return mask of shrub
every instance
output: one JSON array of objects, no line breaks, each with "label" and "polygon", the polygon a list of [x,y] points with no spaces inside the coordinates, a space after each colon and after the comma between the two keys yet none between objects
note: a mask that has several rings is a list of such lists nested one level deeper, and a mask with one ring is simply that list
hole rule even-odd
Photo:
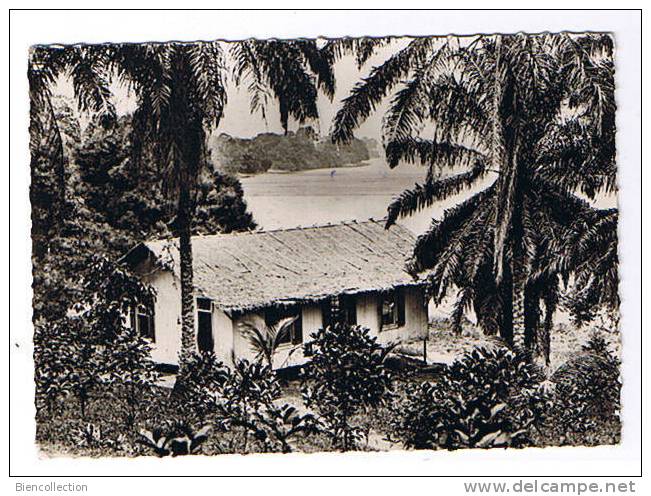
[{"label": "shrub", "polygon": [[385,348],[378,344],[376,338],[371,336],[368,329],[358,326],[349,326],[338,323],[331,327],[319,330],[311,336],[312,340],[308,345],[312,354],[311,359],[306,365],[302,374],[302,393],[306,406],[317,410],[327,432],[331,437],[336,447],[343,450],[356,449],[363,434],[362,427],[353,423],[353,417],[359,413],[386,403],[391,396],[392,388],[391,376],[384,362],[387,355],[391,348]]},{"label": "shrub", "polygon": [[301,434],[311,435],[320,433],[320,427],[313,414],[300,414],[296,407],[286,403],[280,404],[269,402],[251,412],[251,426],[255,432],[258,439],[262,441],[265,451],[279,451],[285,453],[293,451],[291,441]]},{"label": "shrub", "polygon": [[158,428],[151,431],[145,430],[141,431],[138,442],[150,449],[157,456],[162,457],[170,455],[174,456],[196,454],[199,450],[201,446],[208,438],[208,433],[211,429],[207,426],[195,431],[189,424],[181,423],[173,423],[163,428]]},{"label": "shrub", "polygon": [[82,419],[85,415],[87,402],[92,391],[101,383],[100,372],[102,365],[102,360],[97,348],[90,339],[80,319],[66,317],[54,323],[40,322],[35,326],[34,343],[35,377],[35,400],[38,413],[45,410],[51,415],[61,399],[72,395],[78,402]]},{"label": "shrub", "polygon": [[111,394],[115,397],[121,398],[125,401],[127,408],[125,421],[128,427],[134,427],[139,412],[143,409],[150,399],[150,389],[159,377],[151,357],[151,346],[149,342],[137,333],[135,329],[124,327],[112,341],[107,349],[104,366],[106,370],[104,382],[111,387]]},{"label": "shrub", "polygon": [[35,327],[34,348],[36,395],[37,410],[47,409],[50,413],[59,399],[72,394],[79,402],[81,418],[85,417],[87,404],[91,394],[101,384],[120,384],[134,410],[139,399],[141,389],[152,385],[156,377],[150,355],[149,343],[126,325],[126,316],[131,308],[139,304],[150,304],[154,297],[153,291],[142,283],[133,274],[100,257],[94,260],[89,270],[89,275],[83,282],[85,298],[76,305],[77,314],[64,317],[55,322],[39,321]]},{"label": "shrub", "polygon": [[298,435],[318,432],[318,426],[312,414],[300,414],[292,405],[278,403],[281,392],[274,370],[260,362],[237,360],[232,369],[224,366],[212,353],[194,354],[176,383],[180,385],[172,404],[188,421],[209,423],[217,432],[229,433],[230,439],[227,446],[221,445],[214,439],[215,447],[220,452],[234,451],[245,452],[253,446],[262,451],[292,452],[291,441]]},{"label": "shrub", "polygon": [[619,440],[619,420],[621,387],[620,376],[620,361],[608,348],[608,344],[601,336],[593,335],[589,341],[583,346],[581,352],[561,366],[554,374],[552,378],[555,388],[551,395],[549,407],[545,421],[545,426],[549,438],[560,444],[612,444]]},{"label": "shrub", "polygon": [[467,353],[445,370],[437,381],[408,386],[405,398],[398,405],[401,416],[394,420],[394,433],[406,447],[421,449],[489,448],[494,447],[523,446],[528,440],[530,426],[540,418],[543,401],[543,395],[540,386],[541,374],[523,357],[506,348],[497,347],[492,349],[479,348]]},{"label": "shrub", "polygon": [[186,366],[181,369],[177,377],[172,397],[172,407],[180,413],[188,422],[206,422],[210,416],[214,416],[218,410],[221,399],[221,389],[230,374],[229,369],[211,352],[193,353],[189,358]]},{"label": "shrub", "polygon": [[116,437],[111,437],[97,425],[92,423],[88,423],[78,428],[74,434],[74,439],[78,447],[94,449],[107,449],[119,451],[124,449],[126,442],[126,437],[122,434],[120,434]]},{"label": "shrub", "polygon": [[312,414],[299,414],[294,406],[278,403],[281,392],[276,375],[270,367],[258,362],[251,362],[239,359],[223,385],[221,392],[221,414],[228,428],[236,427],[244,430],[245,436],[243,449],[246,450],[249,438],[260,445],[263,451],[277,451],[288,452],[292,451],[291,440],[301,434],[311,434],[319,432],[318,425]]}]

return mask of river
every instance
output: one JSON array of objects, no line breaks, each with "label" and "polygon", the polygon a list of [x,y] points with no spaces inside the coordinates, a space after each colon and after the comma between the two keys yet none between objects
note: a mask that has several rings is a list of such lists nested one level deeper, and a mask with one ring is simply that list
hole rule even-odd
[{"label": "river", "polygon": [[[267,173],[241,178],[245,199],[258,225],[264,229],[272,229],[333,223],[350,220],[382,219],[386,214],[387,206],[395,196],[425,179],[426,169],[416,165],[403,165],[391,170],[383,158],[374,158],[362,166],[331,169],[320,169],[290,173]],[[461,199],[456,195],[430,208],[399,222],[416,234],[424,232],[431,222],[433,216],[440,216],[445,209]]]}]

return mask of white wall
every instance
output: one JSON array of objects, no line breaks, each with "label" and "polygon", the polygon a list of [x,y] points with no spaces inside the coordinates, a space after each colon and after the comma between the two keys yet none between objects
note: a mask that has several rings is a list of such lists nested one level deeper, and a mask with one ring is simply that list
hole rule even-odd
[{"label": "white wall", "polygon": [[181,316],[180,283],[170,271],[159,271],[152,275],[144,277],[144,281],[154,287],[157,293],[155,304],[155,329],[156,341],[153,345],[152,357],[156,362],[168,364],[178,364],[178,354],[181,344]]},{"label": "white wall", "polygon": [[[288,343],[280,346],[274,358],[273,368],[280,368],[299,365],[305,363],[306,359],[303,354],[302,345],[297,345]],[[308,341],[310,334],[322,327],[322,319],[321,306],[314,304],[301,305],[302,317],[303,342]],[[249,360],[254,360],[255,356],[247,339],[243,336],[238,324],[252,314],[244,314],[234,320],[232,328],[233,330],[233,347],[235,356],[239,358],[245,358]],[[262,312],[257,314],[264,319]]]},{"label": "white wall", "polygon": [[[157,363],[178,364],[178,354],[181,344],[181,318],[180,283],[170,271],[160,271],[142,278],[156,289],[155,318],[156,341],[152,348],[152,357]],[[379,311],[380,295],[376,293],[358,294],[356,298],[357,324],[371,329],[371,334],[376,336],[381,344],[400,341],[411,341],[425,338],[427,330],[427,310],[423,288],[409,287],[405,289],[405,326],[381,329]],[[232,356],[253,360],[255,355],[246,339],[237,325],[247,314],[233,320],[221,310],[213,307],[213,335],[215,346],[215,353],[218,359],[228,365],[232,365]],[[303,341],[308,341],[311,333],[322,327],[323,323],[321,306],[317,304],[302,305]],[[287,344],[280,347],[274,359],[274,368],[279,368],[298,365],[306,362],[300,345]]]},{"label": "white wall", "polygon": [[370,329],[372,335],[377,336],[379,343],[384,344],[391,342],[402,342],[423,339],[427,334],[427,308],[423,289],[416,287],[407,287],[402,290],[405,291],[405,326],[394,326],[381,328],[379,307],[381,300],[381,295],[377,293],[365,293],[357,296],[357,324]]},{"label": "white wall", "polygon": [[214,351],[217,358],[225,364],[229,366],[233,365],[232,355],[234,343],[234,324],[230,317],[217,308],[213,307],[212,316]]},{"label": "white wall", "polygon": [[380,325],[378,305],[379,305],[379,296],[374,293],[365,293],[363,294],[356,295],[356,302],[357,324],[367,328],[371,331],[371,334],[377,336]]},{"label": "white wall", "polygon": [[[178,354],[181,344],[181,297],[180,282],[170,271],[158,271],[153,274],[144,276],[142,280],[155,288],[157,294],[155,304],[155,325],[156,341],[152,347],[152,358],[157,362],[178,365]],[[232,365],[233,333],[233,324],[230,318],[223,312],[216,308],[213,308],[212,318],[214,349],[218,359],[228,365]],[[195,315],[195,332],[198,321]]]}]

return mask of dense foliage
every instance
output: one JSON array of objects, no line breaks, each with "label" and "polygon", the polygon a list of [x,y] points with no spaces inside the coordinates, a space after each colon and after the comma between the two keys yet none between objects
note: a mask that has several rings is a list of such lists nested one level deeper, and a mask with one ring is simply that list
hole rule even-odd
[{"label": "dense foliage", "polygon": [[[57,223],[45,215],[48,209],[41,209],[39,201],[33,201],[34,234],[34,317],[55,320],[63,316],[72,304],[84,296],[79,276],[85,274],[94,255],[104,255],[115,260],[143,239],[171,236],[170,225],[175,216],[173,206],[165,193],[157,163],[144,161],[136,167],[130,158],[131,116],[123,116],[117,119],[94,118],[81,133],[77,116],[65,101],[59,100],[55,102],[61,119],[60,125],[66,153],[70,158],[66,163],[66,196],[61,217]],[[204,234],[248,230],[256,227],[244,201],[241,185],[237,179],[219,171],[211,165],[204,170],[197,185],[197,206],[194,218],[193,232]],[[43,172],[45,176],[53,176],[51,170]],[[32,190],[34,194],[40,186],[34,184]],[[50,201],[46,195],[41,201]]]},{"label": "dense foliage", "polygon": [[207,425],[226,436],[230,435],[230,446],[221,446],[222,450],[232,449],[235,436],[238,450],[245,452],[249,450],[293,452],[292,440],[298,436],[318,433],[318,425],[312,414],[300,414],[294,406],[281,401],[281,389],[277,377],[270,367],[259,361],[236,360],[232,367],[226,367],[210,353],[193,354],[176,382],[171,403],[189,425]]},{"label": "dense foliage", "polygon": [[384,404],[390,398],[392,390],[391,374],[385,364],[385,359],[392,347],[382,347],[366,328],[338,323],[333,326],[322,329],[313,334],[306,350],[310,358],[304,369],[302,389],[304,400],[307,406],[313,408],[319,413],[328,432],[337,447],[343,450],[355,449],[363,435],[362,428],[354,423],[353,418],[356,414]]},{"label": "dense foliage", "polygon": [[[130,160],[131,116],[125,116],[112,123],[91,125],[84,145],[76,150],[75,159],[80,175],[80,189],[76,192],[84,198],[87,206],[100,214],[112,228],[132,233],[133,237],[149,235],[154,232],[169,233],[168,225],[173,219],[173,206],[165,194],[158,164],[151,162],[140,163],[137,168]],[[219,172],[212,163],[201,173],[197,187],[197,202],[193,230],[205,234],[252,229],[255,225],[243,199],[243,191],[238,181],[231,176]]]},{"label": "dense foliage", "polygon": [[[587,290],[579,303],[568,308],[588,316],[597,306],[617,307],[616,215],[603,215],[596,230],[593,219],[601,215],[576,194],[592,199],[616,190],[613,38],[607,34],[546,33],[533,35],[521,33],[512,35],[481,35],[464,39],[415,38],[374,69],[346,96],[334,120],[333,140],[345,143],[386,97],[391,99],[383,121],[383,142],[387,160],[392,168],[403,162],[420,163],[428,169],[425,181],[395,198],[388,208],[387,226],[438,201],[474,188],[472,197],[447,209],[442,217],[433,219],[430,230],[417,240],[411,269],[418,273],[427,272],[436,303],[452,291],[457,291],[456,317],[473,308],[483,329],[549,360],[550,324],[558,304],[562,281],[578,274],[575,290]],[[569,238],[582,240],[572,251],[555,249]]]},{"label": "dense foliage", "polygon": [[613,444],[619,442],[620,434],[620,426],[619,422],[621,389],[620,372],[620,361],[609,348],[609,344],[601,335],[594,334],[576,355],[560,367],[553,375],[554,390],[548,399],[548,405],[545,415],[544,432],[550,437],[556,439],[559,444]]},{"label": "dense foliage", "polygon": [[420,449],[490,448],[494,447],[523,446],[529,441],[530,429],[539,419],[544,400],[540,387],[541,375],[525,358],[504,347],[477,348],[456,361],[433,382],[409,385],[404,398],[398,406],[403,415],[395,419],[395,435],[406,447]]},{"label": "dense foliage", "polygon": [[36,398],[37,409],[51,412],[59,407],[61,402],[70,396],[78,402],[81,418],[85,417],[87,403],[95,390],[102,386],[118,385],[115,391],[123,397],[129,407],[129,417],[124,421],[133,424],[143,392],[151,387],[157,376],[151,359],[149,342],[128,326],[126,320],[129,310],[139,304],[148,304],[155,297],[151,289],[142,284],[139,279],[104,258],[96,258],[90,266],[87,278],[82,279],[84,294],[89,295],[76,305],[77,314],[64,317],[54,322],[45,320],[37,321],[34,339]]},{"label": "dense foliage", "polygon": [[335,145],[328,139],[319,139],[310,128],[301,128],[296,133],[290,132],[284,136],[270,133],[260,134],[251,139],[237,138],[223,134],[216,138],[212,150],[213,158],[220,163],[226,172],[233,173],[253,174],[265,172],[271,169],[282,171],[296,171],[320,168],[333,168],[360,164],[371,157],[369,150],[373,145],[356,138],[347,144]]}]

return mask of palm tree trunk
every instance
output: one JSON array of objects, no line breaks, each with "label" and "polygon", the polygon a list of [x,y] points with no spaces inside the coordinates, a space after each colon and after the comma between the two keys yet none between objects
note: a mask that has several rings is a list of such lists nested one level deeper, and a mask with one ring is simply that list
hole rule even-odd
[{"label": "palm tree trunk", "polygon": [[279,108],[281,125],[284,131],[284,136],[288,136],[288,128],[289,110],[286,102],[283,98],[279,98]]},{"label": "palm tree trunk", "polygon": [[[521,175],[519,159],[519,140],[517,95],[514,86],[514,76],[509,72],[508,63],[502,59],[502,37],[498,35],[496,39],[497,56],[493,94],[492,137],[492,165],[499,170],[498,186],[497,219],[494,235],[494,269],[497,284],[500,284],[504,274],[505,265],[509,264],[512,280],[512,342],[516,349],[525,349],[525,296],[526,278],[523,249],[522,208]],[[509,259],[509,245],[511,249]]]},{"label": "palm tree trunk", "polygon": [[492,96],[491,135],[491,160],[493,168],[499,171],[498,185],[500,193],[498,202],[497,220],[494,232],[494,269],[497,285],[501,283],[504,270],[504,250],[509,222],[508,215],[510,211],[504,201],[505,193],[508,189],[507,184],[509,171],[503,118],[502,113],[506,81],[506,71],[501,59],[501,53],[502,39],[501,35],[497,35],[496,42],[497,59],[495,64],[494,85]]},{"label": "palm tree trunk", "polygon": [[[523,268],[521,262],[521,258],[514,255],[512,261],[513,285],[512,284],[513,326],[513,344],[516,349],[525,350],[525,337],[526,333],[525,320],[525,279],[523,275]],[[520,244],[516,242],[515,244]]]},{"label": "palm tree trunk", "polygon": [[528,282],[525,292],[525,346],[533,350],[535,355],[538,349],[537,345],[539,337],[541,322],[540,299],[541,298],[539,284],[529,284]]},{"label": "palm tree trunk", "polygon": [[179,236],[180,268],[181,286],[181,346],[179,356],[179,364],[182,368],[195,350],[195,336],[193,268],[193,259],[191,237],[191,213],[190,197],[187,186],[182,183],[179,198],[178,224]]},{"label": "palm tree trunk", "polygon": [[[519,350],[525,350],[527,347],[525,314],[526,310],[525,304],[527,276],[525,268],[524,257],[523,234],[521,208],[523,202],[519,201],[521,197],[518,193],[520,188],[516,185],[514,189],[514,204],[511,220],[511,232],[510,241],[512,254],[511,255],[512,289],[512,311],[513,327],[512,331],[513,341],[513,346]],[[536,342],[533,338],[529,344]]]},{"label": "palm tree trunk", "polygon": [[558,301],[558,295],[554,286],[555,280],[552,280],[551,287],[544,296],[545,310],[545,317],[543,325],[541,326],[537,341],[537,346],[538,362],[543,364],[545,367],[549,367],[550,363],[551,339],[551,334],[553,327],[553,319]]},{"label": "palm tree trunk", "polygon": [[550,364],[550,345],[551,331],[553,323],[553,312],[546,308],[545,313],[545,320],[539,331],[536,349],[537,349],[537,360],[548,367]]},{"label": "palm tree trunk", "polygon": [[500,320],[500,336],[506,343],[512,343],[513,339],[513,321],[512,317],[513,313],[512,302],[512,291],[513,293],[512,283],[511,264],[507,264],[504,268],[504,273],[501,283],[496,287],[499,292],[501,317]]}]

